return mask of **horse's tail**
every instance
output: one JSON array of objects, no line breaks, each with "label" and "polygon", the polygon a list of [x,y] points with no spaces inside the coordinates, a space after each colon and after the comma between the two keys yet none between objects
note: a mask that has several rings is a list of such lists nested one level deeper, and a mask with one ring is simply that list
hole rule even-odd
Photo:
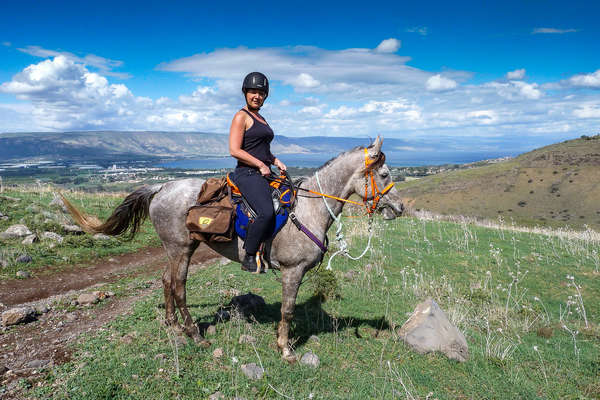
[{"label": "horse's tail", "polygon": [[163,185],[153,185],[151,186],[144,186],[129,194],[121,204],[115,209],[110,217],[105,222],[101,222],[96,216],[86,214],[80,211],[74,206],[61,194],[60,195],[67,209],[78,225],[85,231],[92,234],[101,233],[113,236],[119,235],[130,229],[127,239],[132,239],[138,231],[140,226],[149,214],[149,205],[154,195],[160,191]]}]

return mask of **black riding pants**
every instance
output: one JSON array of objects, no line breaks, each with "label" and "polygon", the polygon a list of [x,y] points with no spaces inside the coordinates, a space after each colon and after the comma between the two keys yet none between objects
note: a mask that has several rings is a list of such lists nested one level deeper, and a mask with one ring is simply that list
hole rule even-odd
[{"label": "black riding pants", "polygon": [[248,228],[247,234],[244,246],[248,254],[255,254],[261,242],[267,240],[274,230],[275,222],[275,218],[273,205],[270,192],[271,193],[268,181],[263,177],[257,169],[242,166],[238,166],[234,172],[233,180],[240,190],[243,196],[258,216]]}]

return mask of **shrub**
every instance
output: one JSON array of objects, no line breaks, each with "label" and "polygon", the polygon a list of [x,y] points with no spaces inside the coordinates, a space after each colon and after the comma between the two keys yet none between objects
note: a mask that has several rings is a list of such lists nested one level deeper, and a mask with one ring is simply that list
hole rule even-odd
[{"label": "shrub", "polygon": [[337,278],[333,272],[334,271],[323,269],[325,268],[320,268],[311,274],[312,285],[314,290],[314,296],[315,296],[321,299],[321,301],[325,301],[331,299],[339,298],[340,296]]}]

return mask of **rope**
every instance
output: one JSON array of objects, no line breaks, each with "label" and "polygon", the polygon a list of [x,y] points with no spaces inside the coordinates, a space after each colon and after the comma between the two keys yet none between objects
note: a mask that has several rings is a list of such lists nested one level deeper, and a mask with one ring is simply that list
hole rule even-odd
[{"label": "rope", "polygon": [[[331,262],[339,253],[355,261],[359,260],[366,254],[370,247],[371,241],[373,235],[372,222],[373,220],[371,215],[369,215],[369,236],[367,246],[357,258],[350,255],[347,242],[342,232],[343,224],[341,218],[335,215],[328,204],[325,196],[321,196],[326,207],[329,213],[337,225],[336,232],[336,240],[339,244],[340,250],[337,251],[329,258],[326,270],[332,270],[331,266]],[[323,192],[317,171],[315,174],[316,179],[320,192]]]}]

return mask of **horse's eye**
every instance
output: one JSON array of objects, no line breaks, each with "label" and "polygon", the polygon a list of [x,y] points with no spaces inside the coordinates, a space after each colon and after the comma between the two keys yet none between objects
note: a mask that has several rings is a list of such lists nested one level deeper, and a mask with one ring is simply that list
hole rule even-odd
[{"label": "horse's eye", "polygon": [[388,172],[383,172],[382,174],[381,172],[381,177],[385,179],[386,178],[390,175],[389,174]]}]

